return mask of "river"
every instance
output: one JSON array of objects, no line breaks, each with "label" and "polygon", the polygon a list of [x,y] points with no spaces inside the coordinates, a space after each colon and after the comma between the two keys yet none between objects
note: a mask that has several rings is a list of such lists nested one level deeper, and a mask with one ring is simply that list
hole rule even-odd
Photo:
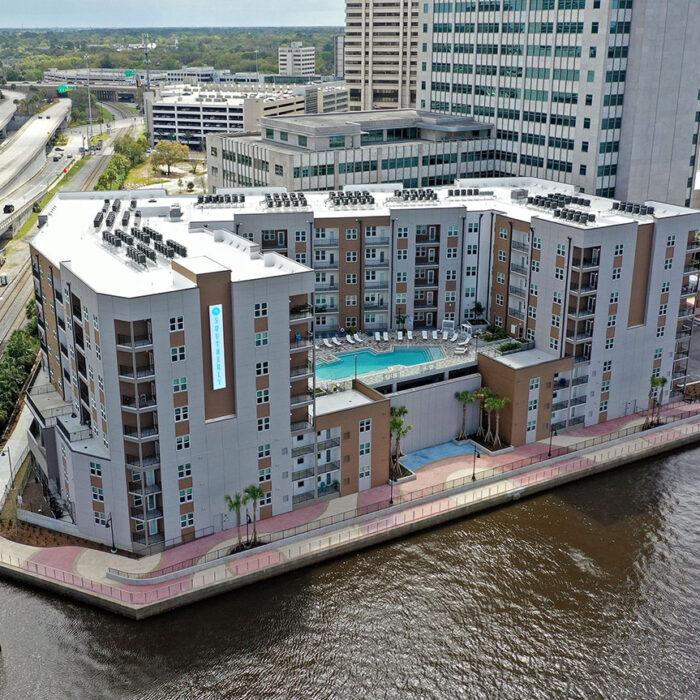
[{"label": "river", "polygon": [[0,580],[0,698],[475,698],[698,698],[700,689],[700,448],[624,468],[410,538],[250,587],[155,619],[133,622]]}]

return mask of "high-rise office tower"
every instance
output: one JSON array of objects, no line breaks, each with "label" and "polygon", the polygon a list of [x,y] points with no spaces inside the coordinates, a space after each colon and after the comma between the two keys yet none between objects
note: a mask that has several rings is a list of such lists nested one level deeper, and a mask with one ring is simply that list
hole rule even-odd
[{"label": "high-rise office tower", "polygon": [[287,76],[309,76],[314,75],[316,70],[315,63],[315,46],[303,46],[301,42],[291,42],[291,46],[281,46],[278,50],[278,54],[279,74]]},{"label": "high-rise office tower", "polygon": [[350,90],[350,109],[354,111],[376,109],[409,108],[415,106],[419,3],[415,0],[349,0],[346,4],[346,81]]},{"label": "high-rise office tower", "polygon": [[689,204],[699,124],[700,50],[700,25],[692,19],[697,0],[500,0],[457,2],[425,2],[420,4],[418,108],[485,119],[495,124],[500,147],[515,154],[502,168],[518,174],[569,182],[587,192],[636,202],[651,199],[681,204]]},{"label": "high-rise office tower", "polygon": [[333,37],[333,46],[334,76],[338,78],[345,78],[345,34],[340,34]]}]

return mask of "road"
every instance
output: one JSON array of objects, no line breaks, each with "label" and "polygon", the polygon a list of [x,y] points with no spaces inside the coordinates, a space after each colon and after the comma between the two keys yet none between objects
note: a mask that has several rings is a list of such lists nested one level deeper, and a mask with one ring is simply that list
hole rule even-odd
[{"label": "road", "polygon": [[6,125],[12,118],[16,110],[16,106],[14,102],[15,99],[20,100],[25,98],[24,94],[3,89],[2,92],[5,98],[4,100],[0,101],[0,130],[4,129]]}]

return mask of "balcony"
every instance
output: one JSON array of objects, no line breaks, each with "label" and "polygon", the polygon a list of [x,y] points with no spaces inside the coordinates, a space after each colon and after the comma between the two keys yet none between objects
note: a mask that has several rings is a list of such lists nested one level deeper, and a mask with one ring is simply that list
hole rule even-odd
[{"label": "balcony", "polygon": [[339,486],[336,484],[329,484],[329,485],[318,487],[318,497],[339,494]]},{"label": "balcony", "polygon": [[139,429],[135,426],[124,425],[123,428],[123,434],[125,438],[140,440],[155,438],[157,438],[159,433],[158,426],[151,426]]},{"label": "balcony", "polygon": [[306,468],[299,471],[293,471],[292,476],[293,481],[296,481],[314,476],[314,468]]},{"label": "balcony", "polygon": [[682,287],[681,292],[681,298],[691,296],[697,294],[698,289],[696,284],[690,285]]},{"label": "balcony", "polygon": [[672,378],[675,380],[683,378],[687,376],[687,370],[682,370],[684,371],[679,371],[673,372]]},{"label": "balcony", "polygon": [[591,318],[595,316],[595,308],[585,308],[583,309],[569,309],[567,316],[571,318],[580,319]]},{"label": "balcony", "polygon": [[156,468],[160,466],[160,459],[159,455],[154,455],[143,457],[140,461],[138,456],[131,455],[127,455],[126,460],[127,466],[141,469],[144,468]]},{"label": "balcony", "polygon": [[313,403],[313,393],[310,391],[308,391],[303,393],[290,396],[290,405],[296,406]]},{"label": "balcony", "polygon": [[528,268],[524,266],[515,263],[511,263],[510,268],[511,272],[522,275],[527,276],[528,274]]},{"label": "balcony", "polygon": [[387,236],[370,236],[365,238],[365,246],[388,246],[391,242],[391,238]]},{"label": "balcony", "polygon": [[313,369],[311,365],[301,367],[297,367],[290,369],[290,379],[293,380],[302,378],[310,376],[313,374]]},{"label": "balcony", "polygon": [[290,341],[290,352],[297,352],[310,349],[312,346],[312,340],[309,338],[301,338]]},{"label": "balcony", "polygon": [[338,269],[339,265],[339,260],[326,260],[322,259],[320,260],[314,260],[313,264],[313,268],[317,270]]},{"label": "balcony", "polygon": [[297,434],[305,432],[314,431],[314,426],[310,422],[306,421],[301,421],[299,422],[291,423],[290,428],[292,434]]},{"label": "balcony", "polygon": [[132,507],[130,510],[132,519],[141,520],[139,521],[156,519],[162,517],[162,509],[159,507],[144,511],[144,507]]},{"label": "balcony", "polygon": [[157,403],[155,395],[142,395],[137,398],[128,396],[122,396],[121,406],[124,408],[137,410],[155,407]]},{"label": "balcony", "polygon": [[688,238],[687,244],[686,253],[692,253],[700,251],[700,239],[696,238],[695,234],[691,234]]},{"label": "balcony", "polygon": [[117,346],[121,349],[127,349],[144,348],[153,344],[152,336],[148,335],[142,335],[133,337],[129,335],[118,334],[117,337]]},{"label": "balcony", "polygon": [[58,326],[62,329],[60,330],[66,331],[66,325],[64,319],[59,316],[57,318]]},{"label": "balcony", "polygon": [[575,363],[576,364],[590,363],[590,356],[582,355],[578,355],[573,358]]},{"label": "balcony", "polygon": [[425,280],[420,280],[416,279],[414,286],[418,289],[431,288],[438,288],[438,281],[436,280],[429,281]]},{"label": "balcony", "polygon": [[311,492],[300,493],[293,496],[293,505],[299,504],[315,498],[315,495],[313,491],[309,491]]},{"label": "balcony", "polygon": [[693,264],[694,265],[686,266],[683,271],[683,275],[697,274],[698,273],[698,269],[697,265]]},{"label": "balcony", "polygon": [[585,416],[581,415],[583,416],[579,416],[570,419],[568,424],[570,428],[571,427],[584,423],[585,419]]},{"label": "balcony", "polygon": [[423,234],[416,234],[416,243],[420,245],[427,246],[425,245],[439,246],[440,242],[439,236],[432,234],[425,233]]},{"label": "balcony", "polygon": [[584,259],[583,261],[579,260],[573,260],[571,265],[573,269],[580,270],[591,270],[599,268],[600,264],[599,262],[591,259]]},{"label": "balcony", "polygon": [[154,366],[141,366],[136,368],[124,366],[119,366],[119,375],[124,378],[131,379],[140,379],[155,378],[155,373]]},{"label": "balcony", "polygon": [[696,311],[694,306],[682,306],[679,310],[678,315],[678,319],[683,319],[695,316]]},{"label": "balcony", "polygon": [[144,496],[159,493],[163,490],[159,483],[149,485],[145,485],[145,481],[137,481],[128,483],[128,491],[132,494]]},{"label": "balcony", "polygon": [[418,300],[414,300],[414,309],[422,310],[429,309],[427,310],[433,309],[437,309],[437,301]]},{"label": "balcony", "polygon": [[328,462],[327,463],[318,465],[317,472],[319,475],[334,471],[340,469],[340,460]]},{"label": "balcony", "polygon": [[340,446],[340,440],[339,436],[334,438],[330,438],[322,441],[318,441],[318,447],[319,451],[322,450],[329,449]]},{"label": "balcony", "polygon": [[567,335],[566,340],[569,342],[581,342],[592,338],[593,332],[592,330],[582,332],[573,336]]},{"label": "balcony", "polygon": [[552,404],[552,412],[554,412],[565,409],[567,408],[569,404],[567,400],[555,403]]},{"label": "balcony", "polygon": [[519,251],[527,253],[529,253],[530,249],[529,245],[515,240],[513,240],[512,243],[512,248]]},{"label": "balcony", "polygon": [[312,444],[308,444],[304,445],[294,448],[292,448],[291,455],[294,458],[315,452],[315,446],[312,442]]},{"label": "balcony", "polygon": [[317,249],[338,247],[339,243],[339,238],[316,238],[313,242],[313,246]]},{"label": "balcony", "polygon": [[338,291],[338,282],[317,282],[315,285],[315,292],[327,292]]},{"label": "balcony", "polygon": [[[164,542],[164,534],[159,532],[155,534],[148,534],[148,546],[152,545],[159,544]],[[146,534],[142,532],[143,533],[132,533],[132,539],[133,543],[138,544],[143,544],[145,545],[147,541]]]},{"label": "balcony", "polygon": [[313,318],[312,308],[310,305],[306,305],[306,307],[298,310],[291,310],[289,318],[291,323],[298,323],[311,321]]},{"label": "balcony", "polygon": [[388,302],[381,303],[377,302],[364,302],[364,311],[388,311]]},{"label": "balcony", "polygon": [[574,407],[586,403],[587,399],[588,398],[584,395],[577,397],[573,398],[569,401],[569,405],[570,407]]},{"label": "balcony", "polygon": [[577,288],[571,285],[570,290],[572,295],[579,296],[597,293],[597,287],[588,285]]},{"label": "balcony", "polygon": [[374,289],[387,290],[389,286],[388,280],[375,280],[371,281],[364,281],[364,289]]},{"label": "balcony", "polygon": [[431,259],[427,257],[416,256],[415,261],[415,266],[439,267],[439,261],[435,259]]},{"label": "balcony", "polygon": [[525,314],[521,311],[515,309],[509,308],[508,309],[508,315],[514,318],[524,321],[525,317]]},{"label": "balcony", "polygon": [[365,267],[370,268],[388,268],[390,263],[388,259],[377,259],[371,258],[369,259],[365,259]]},{"label": "balcony", "polygon": [[578,377],[572,380],[571,385],[574,386],[578,386],[587,383],[589,378],[588,375],[584,375],[586,376]]},{"label": "balcony", "polygon": [[40,279],[40,274],[39,267],[36,265],[32,265],[32,273],[35,278]]},{"label": "balcony", "polygon": [[511,285],[509,287],[509,293],[520,298],[525,299],[527,296],[527,289]]}]

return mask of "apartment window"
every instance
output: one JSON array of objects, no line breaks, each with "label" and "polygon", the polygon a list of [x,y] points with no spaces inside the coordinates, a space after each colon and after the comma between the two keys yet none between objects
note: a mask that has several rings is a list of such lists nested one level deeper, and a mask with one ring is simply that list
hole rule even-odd
[{"label": "apartment window", "polygon": [[601,413],[606,412],[608,409],[608,400],[604,400],[600,402],[599,411]]},{"label": "apartment window", "polygon": [[182,450],[190,448],[190,435],[185,435],[176,438],[176,450]]},{"label": "apartment window", "polygon": [[407,293],[397,293],[396,296],[396,304],[406,304],[407,302]]},{"label": "apartment window", "polygon": [[668,304],[661,304],[659,308],[659,312],[658,315],[660,316],[664,316],[667,314]]},{"label": "apartment window", "polygon": [[101,477],[102,475],[102,466],[98,463],[90,461],[90,473],[92,476]]},{"label": "apartment window", "polygon": [[607,338],[605,341],[605,348],[606,350],[610,350],[614,348],[614,338]]},{"label": "apartment window", "polygon": [[658,326],[656,330],[656,337],[659,338],[664,336],[665,334],[665,326]]},{"label": "apartment window", "polygon": [[537,399],[533,399],[528,402],[528,411],[532,411],[537,410],[538,406],[538,401]]},{"label": "apartment window", "polygon": [[455,270],[447,270],[445,274],[445,277],[446,281],[456,281],[457,277],[457,271]]},{"label": "apartment window", "polygon": [[269,389],[264,389],[256,391],[256,403],[259,404],[269,403],[269,398],[270,394]]},{"label": "apartment window", "polygon": [[295,241],[298,242],[306,242],[306,232],[304,231],[296,231],[295,234]]},{"label": "apartment window", "polygon": [[338,135],[329,137],[329,148],[345,148],[345,135]]},{"label": "apartment window", "polygon": [[540,261],[534,260],[532,260],[531,264],[531,268],[533,272],[539,272],[540,270]]},{"label": "apartment window", "polygon": [[270,417],[265,417],[263,418],[257,418],[257,428],[258,432],[266,431],[270,429]]},{"label": "apartment window", "polygon": [[675,246],[675,242],[676,236],[674,235],[668,235],[667,238],[666,246],[669,247],[673,247]]},{"label": "apartment window", "polygon": [[537,311],[537,307],[535,306],[530,305],[529,307],[528,305],[528,314],[529,318],[536,319]]},{"label": "apartment window", "polygon": [[662,348],[656,348],[654,354],[654,359],[661,359],[662,355]]},{"label": "apartment window", "polygon": [[171,348],[171,361],[176,362],[181,360],[185,360],[186,357],[185,346],[180,346]]},{"label": "apartment window", "polygon": [[188,420],[189,416],[189,409],[187,405],[182,407],[175,407],[175,421],[178,422]]},{"label": "apartment window", "polygon": [[402,238],[408,238],[408,235],[409,231],[408,227],[398,227],[397,230],[397,238],[401,239]]},{"label": "apartment window", "polygon": [[612,271],[612,279],[615,280],[619,280],[621,277],[621,267],[614,267]]},{"label": "apartment window", "polygon": [[538,286],[537,284],[533,284],[531,283],[530,285],[529,292],[531,295],[537,297],[538,295]]},{"label": "apartment window", "polygon": [[610,295],[609,304],[614,304],[618,303],[619,299],[619,292],[612,292]]},{"label": "apartment window", "polygon": [[364,443],[360,443],[359,448],[359,454],[360,456],[365,455],[369,455],[371,451],[371,444],[370,442],[366,442]]},{"label": "apartment window", "polygon": [[499,238],[507,240],[508,238],[508,229],[504,227],[500,227],[499,232]]},{"label": "apartment window", "polygon": [[535,378],[531,378],[529,382],[529,390],[535,390],[539,388],[540,386],[540,379],[541,378],[537,377]]},{"label": "apartment window", "polygon": [[458,250],[459,249],[450,247],[451,248],[447,248],[447,258],[449,259],[453,259],[457,258],[457,254]]},{"label": "apartment window", "polygon": [[184,329],[184,320],[183,316],[177,316],[173,317],[170,317],[169,324],[170,332],[180,331]]},{"label": "apartment window", "polygon": [[265,301],[260,303],[254,303],[254,317],[257,318],[266,317],[268,314],[268,305]]},{"label": "apartment window", "polygon": [[357,317],[355,316],[347,316],[345,320],[345,324],[346,328],[355,328],[357,324]]},{"label": "apartment window", "polygon": [[537,422],[536,420],[532,420],[527,422],[527,432],[531,432],[536,430]]},{"label": "apartment window", "polygon": [[280,131],[279,136],[281,141],[285,141],[286,143],[288,140],[288,133],[283,131]]},{"label": "apartment window", "polygon": [[258,469],[258,479],[259,483],[263,483],[271,480],[271,468]]},{"label": "apartment window", "polygon": [[456,300],[456,291],[449,291],[445,292],[445,302],[455,302]]},{"label": "apartment window", "polygon": [[264,331],[266,332],[261,332],[255,333],[255,346],[258,347],[267,346],[269,341],[268,331]]},{"label": "apartment window", "polygon": [[668,293],[670,290],[670,282],[667,281],[662,283],[661,291],[662,295],[664,293]]},{"label": "apartment window", "polygon": [[494,318],[495,325],[502,328],[503,324],[503,319],[500,315],[496,315]]},{"label": "apartment window", "polygon": [[345,230],[346,236],[346,240],[356,240],[358,237],[358,230],[355,228],[349,228]]},{"label": "apartment window", "polygon": [[94,522],[99,525],[105,526],[105,528],[107,524],[107,520],[104,512],[94,511]]},{"label": "apartment window", "polygon": [[673,258],[666,258],[664,262],[664,270],[671,270],[672,268],[673,262]]},{"label": "apartment window", "polygon": [[557,243],[557,255],[562,257],[566,256],[566,244],[561,243]]},{"label": "apartment window", "polygon": [[356,273],[352,273],[350,274],[346,274],[346,284],[357,284],[357,275]]},{"label": "apartment window", "polygon": [[179,489],[179,502],[182,504],[187,502],[191,502],[193,499],[193,488],[188,488],[184,489]]},{"label": "apartment window", "polygon": [[612,368],[612,360],[605,360],[603,364],[603,372],[611,372]]},{"label": "apartment window", "polygon": [[363,419],[359,421],[359,432],[367,432],[371,430],[371,419]]},{"label": "apartment window", "polygon": [[[652,376],[656,378],[660,377],[661,372],[660,368],[654,368],[652,371]],[[657,395],[658,389],[655,389],[655,395]]]},{"label": "apartment window", "polygon": [[177,470],[178,478],[180,479],[188,477],[192,475],[191,463],[185,463],[177,466]]},{"label": "apartment window", "polygon": [[272,501],[272,494],[271,492],[267,492],[258,502],[259,507],[263,507],[269,505],[271,505]]},{"label": "apartment window", "polygon": [[256,362],[256,376],[263,376],[269,374],[269,362],[267,361]]},{"label": "apartment window", "polygon": [[564,280],[565,273],[564,268],[556,267],[555,268],[555,279],[560,280]]},{"label": "apartment window", "polygon": [[194,513],[180,514],[180,521],[181,529],[185,529],[185,528],[194,526]]},{"label": "apartment window", "polygon": [[183,377],[179,378],[173,378],[173,393],[178,393],[187,390],[187,377]]},{"label": "apartment window", "polygon": [[601,382],[601,392],[605,392],[610,390],[610,380],[606,380]]},{"label": "apartment window", "polygon": [[617,256],[623,255],[624,249],[624,244],[616,244],[615,247],[614,251],[614,255]]},{"label": "apartment window", "polygon": [[258,460],[270,456],[271,452],[269,443],[266,444],[258,445]]},{"label": "apartment window", "polygon": [[94,501],[103,502],[104,502],[104,496],[103,489],[98,487],[92,487],[92,497]]},{"label": "apartment window", "polygon": [[505,284],[506,278],[505,273],[501,272],[497,272],[497,283],[501,284]]},{"label": "apartment window", "polygon": [[559,344],[558,338],[550,337],[549,341],[549,345],[550,349],[554,350],[558,350]]},{"label": "apartment window", "polygon": [[399,283],[403,283],[407,282],[407,273],[408,272],[405,271],[401,272],[397,272],[396,275],[396,282]]},{"label": "apartment window", "polygon": [[542,245],[542,241],[541,238],[537,237],[533,237],[533,241],[532,245],[533,249],[537,250],[541,250]]},{"label": "apartment window", "polygon": [[217,147],[212,146],[210,149],[210,152],[212,156],[217,157],[218,155],[218,151]]},{"label": "apartment window", "polygon": [[496,300],[496,304],[500,306],[503,306],[504,302],[504,296],[501,294],[496,294],[495,298]]},{"label": "apartment window", "polygon": [[560,316],[556,315],[552,315],[552,319],[551,323],[552,327],[557,328],[561,327],[560,326],[560,322],[561,322]]},{"label": "apartment window", "polygon": [[498,250],[498,260],[501,262],[506,262],[507,258],[507,256],[506,251],[502,250]]},{"label": "apartment window", "polygon": [[369,465],[359,466],[359,478],[363,478],[370,477],[371,475],[371,466]]},{"label": "apartment window", "polygon": [[356,263],[357,261],[357,252],[355,251],[347,251],[346,254],[346,262],[351,263]]},{"label": "apartment window", "polygon": [[398,251],[397,249],[397,260],[400,261],[404,260],[404,261],[408,259],[408,250],[403,250],[399,249]]}]

